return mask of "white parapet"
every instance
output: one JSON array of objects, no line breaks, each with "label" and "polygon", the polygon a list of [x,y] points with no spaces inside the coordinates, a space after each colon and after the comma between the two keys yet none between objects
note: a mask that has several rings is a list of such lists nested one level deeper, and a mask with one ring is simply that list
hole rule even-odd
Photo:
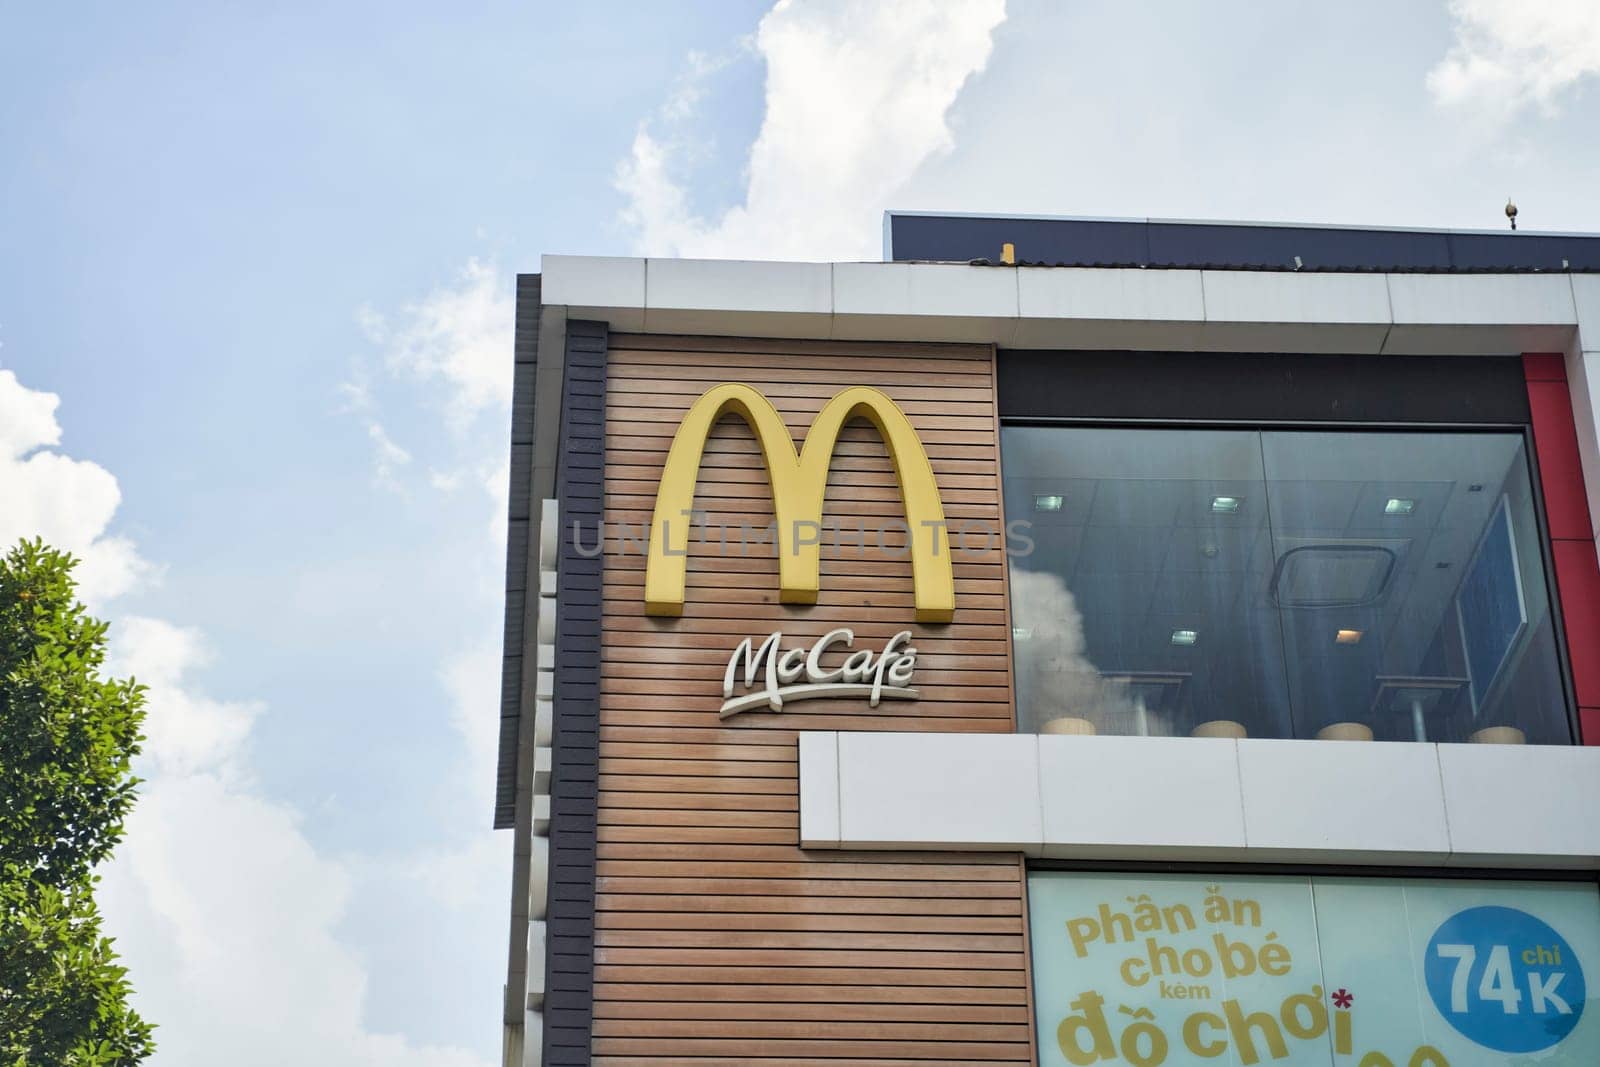
[{"label": "white parapet", "polygon": [[1032,856],[1097,860],[1208,861],[1600,869],[1600,822],[1584,814],[1600,807],[1600,748],[1312,741],[804,731],[800,736],[801,845],[808,848],[1020,851]]},{"label": "white parapet", "polygon": [[1574,286],[1567,274],[1409,274],[1057,267],[999,267],[946,263],[811,263],[545,256],[542,262],[545,304],[564,307],[571,316],[607,321],[616,330],[870,340],[980,342],[1020,348],[1437,354],[1457,355],[1565,351],[1580,325]]}]

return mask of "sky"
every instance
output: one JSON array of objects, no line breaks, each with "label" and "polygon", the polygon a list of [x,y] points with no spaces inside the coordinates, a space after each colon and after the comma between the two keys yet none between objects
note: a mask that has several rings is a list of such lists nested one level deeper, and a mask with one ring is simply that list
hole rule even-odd
[{"label": "sky", "polygon": [[158,1024],[158,1067],[229,1063],[473,1067],[498,1063],[509,897],[510,834],[491,831],[501,623],[514,277],[550,253],[840,260],[879,259],[884,209],[1501,228],[1509,195],[1525,230],[1600,231],[1600,8],[1589,0],[1204,4],[980,0],[663,3],[206,3],[47,5],[0,0],[0,544],[38,534],[80,556],[83,597],[112,624],[113,668],[151,686],[140,801],[100,888],[143,1013]]}]

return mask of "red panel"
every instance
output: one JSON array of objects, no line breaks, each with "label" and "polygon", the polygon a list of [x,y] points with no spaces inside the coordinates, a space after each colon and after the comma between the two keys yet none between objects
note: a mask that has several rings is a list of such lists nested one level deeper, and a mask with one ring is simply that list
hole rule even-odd
[{"label": "red panel", "polygon": [[1600,707],[1600,564],[1594,543],[1589,541],[1556,541],[1551,545],[1563,613],[1574,686],[1580,707]]},{"label": "red panel", "polygon": [[1529,353],[1522,356],[1525,377],[1526,381],[1566,381],[1564,356],[1559,353]]},{"label": "red panel", "polygon": [[1600,745],[1600,708],[1580,708],[1580,722],[1581,742],[1586,745]]},{"label": "red panel", "polygon": [[1528,381],[1527,387],[1532,417],[1533,431],[1550,534],[1554,540],[1590,540],[1593,535],[1568,388],[1564,382]]}]

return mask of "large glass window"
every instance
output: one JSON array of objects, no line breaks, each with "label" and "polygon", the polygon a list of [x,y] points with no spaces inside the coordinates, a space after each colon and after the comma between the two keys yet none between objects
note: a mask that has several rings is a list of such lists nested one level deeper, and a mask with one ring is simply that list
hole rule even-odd
[{"label": "large glass window", "polygon": [[1571,743],[1526,455],[1520,433],[1408,433],[1040,427],[1005,427],[1002,438],[1008,520],[1027,520],[1032,547],[1014,542],[1011,564],[1019,716],[1023,730],[1121,734],[1550,743]]}]

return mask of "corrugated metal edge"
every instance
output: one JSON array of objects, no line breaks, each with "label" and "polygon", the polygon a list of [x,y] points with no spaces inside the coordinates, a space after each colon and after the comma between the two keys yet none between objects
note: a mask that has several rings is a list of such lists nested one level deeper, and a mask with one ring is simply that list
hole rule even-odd
[{"label": "corrugated metal edge", "polygon": [[519,275],[516,282],[514,340],[514,383],[510,437],[510,459],[502,673],[493,828],[504,829],[515,827],[520,724],[528,600],[529,553],[532,522],[532,486],[535,396],[539,334],[542,316],[540,275]]},{"label": "corrugated metal edge", "polygon": [[[1499,267],[1390,267],[1360,265],[1310,266],[1295,268],[1267,263],[1155,263],[1072,261],[1018,261],[1011,264],[980,258],[961,262],[969,266],[1004,268],[1044,268],[1190,270],[1318,274],[1323,273],[1361,274],[1514,275],[1555,275],[1600,273],[1600,268],[1570,267],[1563,269],[1511,266]],[[955,261],[908,260],[904,263],[943,263]]]}]

